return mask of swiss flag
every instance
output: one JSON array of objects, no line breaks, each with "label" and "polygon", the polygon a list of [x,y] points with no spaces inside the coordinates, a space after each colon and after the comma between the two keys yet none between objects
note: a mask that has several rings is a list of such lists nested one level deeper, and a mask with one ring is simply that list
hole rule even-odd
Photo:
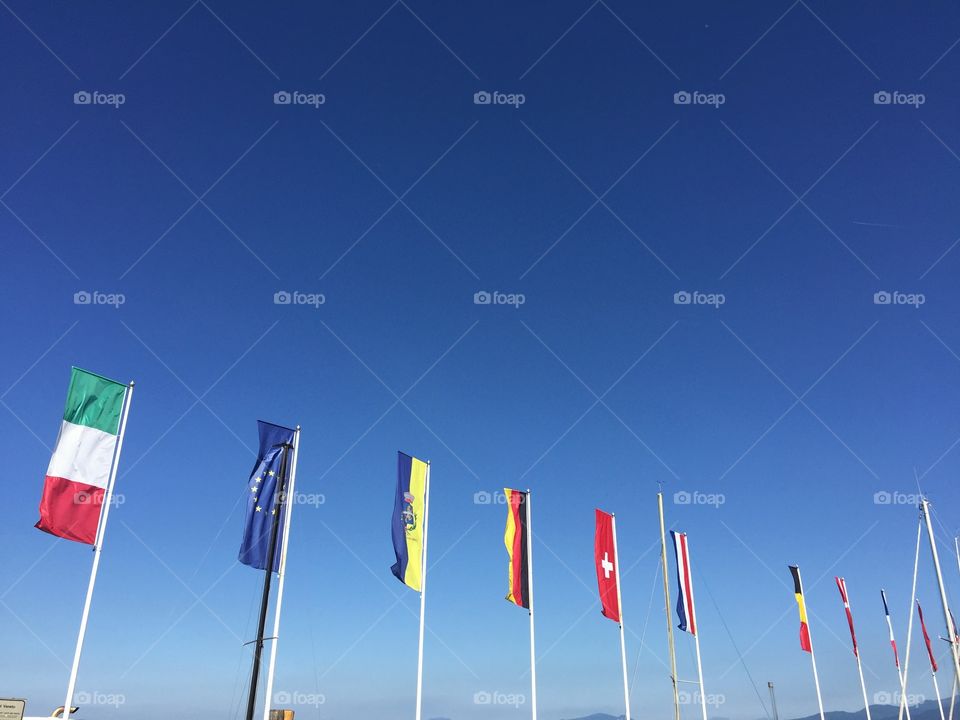
[{"label": "swiss flag", "polygon": [[600,599],[602,607],[602,614],[610,619],[620,623],[620,612],[618,594],[617,562],[616,561],[613,516],[598,509],[596,513],[595,548],[595,559]]}]

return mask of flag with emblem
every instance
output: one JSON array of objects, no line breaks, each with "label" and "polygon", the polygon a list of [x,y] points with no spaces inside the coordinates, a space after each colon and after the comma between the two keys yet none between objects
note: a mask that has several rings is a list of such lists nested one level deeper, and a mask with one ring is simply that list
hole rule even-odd
[{"label": "flag with emblem", "polygon": [[673,541],[675,550],[678,588],[678,598],[676,608],[679,620],[678,628],[695,636],[697,635],[697,627],[694,606],[688,542],[686,533],[670,532]]},{"label": "flag with emblem", "polygon": [[428,477],[428,463],[398,451],[398,474],[392,522],[392,540],[397,561],[391,568],[392,573],[403,583],[417,592],[421,591],[422,581],[424,536],[425,532],[425,505]]},{"label": "flag with emblem", "polygon": [[69,540],[89,544],[95,543],[105,496],[117,447],[124,400],[127,386],[87,371],[73,367],[65,408],[56,443],[46,474],[39,509],[38,529]]},{"label": "flag with emblem", "polygon": [[795,598],[798,605],[798,609],[800,618],[800,641],[801,649],[806,652],[812,652],[809,630],[807,614],[800,573],[798,566],[789,566],[790,571],[794,581],[795,591]]},{"label": "flag with emblem", "polygon": [[263,421],[258,421],[259,441],[258,459],[250,476],[242,542],[239,554],[239,562],[261,570],[266,569],[273,528],[273,516],[279,511],[277,538],[272,569],[275,573],[279,570],[286,513],[282,512],[283,492],[278,499],[278,489],[284,490],[286,478],[281,479],[283,468],[284,449],[292,448],[295,430]]},{"label": "flag with emblem", "polygon": [[604,616],[616,622],[620,622],[620,611],[618,593],[619,578],[616,573],[617,564],[613,526],[613,516],[596,508],[595,513],[595,562],[601,606],[601,611]]},{"label": "flag with emblem", "polygon": [[509,557],[508,576],[508,588],[507,600],[521,607],[529,609],[528,522],[528,497],[526,492],[512,489],[504,489],[508,512],[504,540]]}]

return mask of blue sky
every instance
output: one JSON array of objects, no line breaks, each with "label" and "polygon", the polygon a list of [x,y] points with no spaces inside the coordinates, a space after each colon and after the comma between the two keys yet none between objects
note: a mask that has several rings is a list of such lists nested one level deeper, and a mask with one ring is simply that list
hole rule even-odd
[{"label": "blue sky", "polygon": [[[258,418],[303,426],[302,449],[276,689],[307,718],[376,720],[413,714],[418,598],[391,577],[390,516],[398,448],[433,462],[424,713],[459,720],[527,718],[529,705],[475,703],[477,693],[529,695],[527,617],[506,602],[505,508],[480,497],[508,485],[533,488],[540,716],[549,720],[623,710],[616,626],[599,615],[592,558],[593,507],[617,512],[634,714],[666,717],[671,705],[657,555],[656,487],[663,482],[668,525],[690,533],[707,693],[721,696],[712,718],[764,718],[767,680],[775,682],[783,716],[809,715],[816,709],[808,660],[800,651],[787,563],[802,565],[827,708],[856,709],[863,704],[833,574],[846,575],[872,697],[896,688],[878,591],[885,586],[904,646],[916,525],[914,468],[933,502],[949,589],[960,592],[952,547],[960,454],[960,348],[957,239],[959,11],[946,1],[898,7],[852,2],[683,3],[657,7],[618,2],[366,3],[33,3],[5,0],[0,8],[3,114],[0,227],[5,259],[0,287],[8,349],[0,359],[0,424],[8,469],[0,539],[7,551],[0,617],[4,650],[0,695],[25,696],[34,715],[61,704],[91,559],[89,550],[32,529],[72,364],[137,384],[119,478],[79,683],[89,718],[236,717],[244,697],[261,575],[235,562]],[[918,587],[934,632],[943,633],[926,547]],[[681,678],[695,677],[690,637],[677,637]],[[523,104],[476,104],[475,92],[522,93]],[[75,293],[94,292],[123,296],[123,305],[74,304]],[[475,304],[475,293],[522,294],[523,304]],[[315,304],[275,304],[276,292],[323,295]],[[278,91],[317,96],[313,104],[275,104]],[[910,692],[931,697],[929,675],[917,670]]]}]

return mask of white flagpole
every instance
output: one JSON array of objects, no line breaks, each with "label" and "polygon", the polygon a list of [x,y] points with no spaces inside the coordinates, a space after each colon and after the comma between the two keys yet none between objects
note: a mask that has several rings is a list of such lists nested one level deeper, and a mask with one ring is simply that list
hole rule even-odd
[{"label": "white flagpole", "polygon": [[532,720],[537,720],[537,693],[536,670],[534,608],[532,544],[533,546],[531,491],[527,489],[526,499],[527,509],[527,554],[528,576],[528,590],[530,629],[531,684],[531,692]]},{"label": "white flagpole", "polygon": [[944,713],[943,705],[942,700],[940,696],[940,692],[936,675],[936,672],[932,672],[932,678],[938,705],[941,720],[946,720]]},{"label": "white flagpole", "polygon": [[928,534],[934,566],[937,578],[946,627],[948,632],[951,652],[956,678],[960,680],[960,658],[956,642],[957,635],[950,612],[945,589],[929,511],[929,504],[925,498],[920,502]]},{"label": "white flagpole", "polygon": [[[810,623],[808,617],[807,622],[807,635],[810,646],[810,653],[818,705],[820,720],[825,720],[824,712],[817,668],[815,660],[815,656],[812,638]],[[803,591],[803,586],[799,568],[797,568],[797,574],[800,587],[800,594],[803,600],[804,609],[806,606],[806,597]]]},{"label": "white flagpole", "polygon": [[[689,575],[689,589],[692,614],[691,620],[693,621],[696,632],[694,633],[698,675],[701,700],[702,716],[703,720],[707,720],[706,695],[705,695],[700,648],[700,628],[695,615],[696,607],[693,603],[693,580],[692,563],[690,560],[689,543],[687,540],[687,571]],[[871,720],[868,716],[867,720]]]},{"label": "white flagpole", "polygon": [[625,720],[631,720],[627,663],[625,647],[624,613],[623,609],[621,591],[621,580],[619,564],[619,554],[617,542],[616,523],[615,514],[611,514],[611,520],[613,539],[615,572],[618,607],[620,616],[619,621],[622,666],[624,685],[625,709]]},{"label": "white flagpole", "polygon": [[425,620],[425,602],[427,567],[427,547],[429,504],[430,474],[431,465],[428,460],[426,470],[423,527],[423,546],[421,556],[421,577],[420,610],[419,641],[417,679],[416,712],[415,716],[416,720],[421,720],[422,699],[423,659]]},{"label": "white flagpole", "polygon": [[957,680],[954,676],[951,695],[951,700],[949,713],[948,720],[953,720],[953,713],[954,709],[957,690]]},{"label": "white flagpole", "polygon": [[679,694],[675,647],[673,632],[673,625],[669,586],[669,570],[665,539],[665,523],[662,488],[657,494],[661,541],[661,558],[663,585],[665,601],[665,609],[669,655],[670,659],[670,677],[672,685],[674,705],[674,720],[680,720]]},{"label": "white flagpole", "polygon": [[274,678],[279,638],[281,610],[283,596],[289,536],[292,518],[292,512],[295,501],[295,484],[300,434],[300,425],[295,428],[293,443],[293,454],[289,478],[285,491],[284,526],[278,575],[277,596],[275,606],[275,614],[273,634],[267,678],[263,717],[263,720],[269,720],[270,708],[272,701]]},{"label": "white flagpole", "polygon": [[82,614],[81,623],[68,685],[63,716],[64,720],[69,720],[81,655],[97,576],[108,516],[111,504],[130,405],[135,383],[131,381],[127,387],[125,394],[116,448],[101,511],[95,543],[93,548],[94,556],[88,587]]},{"label": "white flagpole", "polygon": [[[862,691],[865,707],[866,720],[871,720],[871,716],[869,703],[862,667],[859,649],[858,648],[855,657],[856,657],[857,665]],[[847,606],[850,607],[849,596],[847,596]],[[851,617],[852,615],[852,609],[851,611]]]},{"label": "white flagpole", "polygon": [[[886,619],[891,639],[891,641],[895,648],[895,637],[892,625],[892,621],[886,599],[885,591],[881,589],[882,598],[884,602]],[[901,693],[901,697],[906,695],[905,679],[903,672],[898,660],[897,662],[897,670]],[[910,720],[909,711],[909,705],[907,705],[907,720]],[[943,717],[941,720],[945,720]]]},{"label": "white flagpole", "polygon": [[919,558],[923,525],[922,518],[918,517],[917,535],[913,575],[906,650],[903,669],[902,690],[899,706],[898,720],[902,720],[905,711],[908,719],[910,720],[909,709],[906,690],[908,682],[908,676],[911,647],[913,623],[913,609],[916,604],[916,592]]}]

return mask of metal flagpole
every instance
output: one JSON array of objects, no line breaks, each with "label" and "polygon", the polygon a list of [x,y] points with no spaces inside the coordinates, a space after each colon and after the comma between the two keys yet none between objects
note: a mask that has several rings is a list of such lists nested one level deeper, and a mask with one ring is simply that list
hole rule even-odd
[{"label": "metal flagpole", "polygon": [[111,504],[128,416],[135,382],[131,381],[127,386],[115,452],[101,511],[93,550],[94,556],[74,657],[68,684],[63,716],[64,720],[69,720],[79,666],[100,560],[108,516]]},{"label": "metal flagpole", "polygon": [[[895,638],[892,624],[892,620],[889,611],[886,599],[885,590],[881,589],[881,594],[885,609],[885,615],[892,644],[895,649]],[[895,651],[895,657],[899,682],[901,691],[901,697],[906,695],[905,679]],[[909,705],[906,706],[907,714],[907,720],[910,720],[909,711]]]},{"label": "metal flagpole", "polygon": [[954,709],[957,690],[957,680],[954,676],[951,695],[951,700],[949,713],[948,720],[953,720],[953,713]]},{"label": "metal flagpole", "polygon": [[937,578],[945,622],[949,636],[952,657],[956,678],[960,680],[960,658],[957,647],[956,640],[957,635],[950,612],[940,566],[936,543],[929,512],[929,503],[924,497],[921,501],[921,506],[927,529],[935,571]]},{"label": "metal flagpole", "polygon": [[300,425],[295,428],[293,443],[293,454],[289,480],[287,484],[287,498],[284,520],[284,526],[278,575],[278,583],[272,643],[268,669],[264,707],[263,720],[269,720],[270,706],[272,702],[274,678],[279,638],[281,610],[286,572],[286,564],[293,507],[295,503],[295,482],[298,456],[300,433]]},{"label": "metal flagpole", "polygon": [[425,602],[427,567],[427,546],[429,513],[430,475],[431,464],[428,460],[426,471],[424,496],[423,541],[423,546],[421,556],[421,569],[420,614],[416,703],[416,720],[421,720],[422,700],[423,658],[425,622]]},{"label": "metal flagpole", "polygon": [[[702,714],[703,720],[707,720],[706,698],[704,687],[700,648],[700,630],[699,623],[696,622],[696,610],[693,604],[693,579],[692,564],[689,558],[689,545],[687,542],[687,572],[689,576],[688,582],[692,617],[687,622],[693,621],[693,626],[696,632],[694,633],[698,676],[701,700]],[[868,716],[867,720],[871,720]]]},{"label": "metal flagpole", "polygon": [[619,554],[617,542],[616,523],[615,514],[611,514],[611,521],[613,537],[614,559],[617,594],[617,598],[619,613],[619,623],[622,667],[624,684],[625,712],[625,720],[631,720],[627,663],[625,647],[624,613],[622,604],[620,568],[619,567]]},{"label": "metal flagpole", "polygon": [[779,720],[778,712],[776,702],[774,687],[774,683],[768,681],[768,687],[771,701],[772,715],[772,720]]},{"label": "metal flagpole", "polygon": [[668,573],[667,554],[665,540],[665,527],[662,490],[657,495],[661,537],[661,559],[663,574],[663,581],[665,601],[665,608],[670,662],[671,680],[673,688],[674,706],[674,720],[680,720],[679,694],[678,689],[675,650],[671,612]]},{"label": "metal flagpole", "polygon": [[531,684],[532,712],[532,719],[537,720],[537,694],[535,640],[533,577],[532,528],[532,515],[531,492],[528,487],[526,496],[527,512],[527,554],[528,576],[528,590],[530,629]]},{"label": "metal flagpole", "polygon": [[[271,532],[264,570],[264,580],[259,617],[257,636],[254,642],[254,654],[245,720],[253,720],[254,716],[261,661],[271,585],[279,533],[280,512],[284,511],[290,444],[283,445],[279,474],[274,493],[274,506],[272,514]],[[269,706],[269,697],[265,701]]]},{"label": "metal flagpole", "polygon": [[946,720],[944,713],[943,705],[942,700],[940,696],[940,692],[936,675],[936,672],[932,672],[932,678],[937,699],[939,710],[941,720]]},{"label": "metal flagpole", "polygon": [[[866,720],[871,720],[870,708],[865,683],[859,651],[858,648],[855,654],[865,706]],[[849,597],[847,593],[847,600],[846,600],[848,608],[850,607]],[[852,609],[851,612],[851,618],[852,616]]]},{"label": "metal flagpole", "polygon": [[905,711],[908,719],[910,720],[909,709],[906,690],[908,682],[909,663],[910,659],[913,623],[913,614],[912,610],[916,603],[916,591],[918,572],[918,567],[922,533],[922,515],[918,519],[914,569],[913,574],[910,609],[905,660],[903,668],[902,691],[899,705],[898,720],[902,720]]}]

